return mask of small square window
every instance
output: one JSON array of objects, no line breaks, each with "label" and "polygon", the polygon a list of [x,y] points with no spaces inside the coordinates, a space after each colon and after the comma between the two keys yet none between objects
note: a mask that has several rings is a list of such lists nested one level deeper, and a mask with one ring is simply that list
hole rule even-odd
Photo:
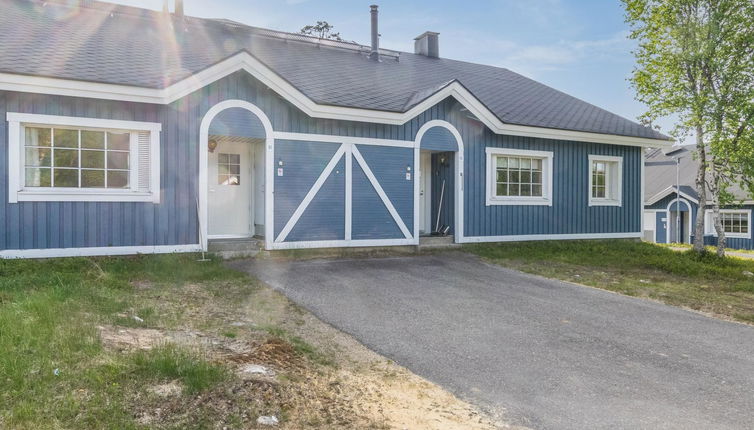
[{"label": "small square window", "polygon": [[236,186],[241,184],[240,154],[231,154],[219,153],[217,165],[218,169],[218,184],[221,185]]}]

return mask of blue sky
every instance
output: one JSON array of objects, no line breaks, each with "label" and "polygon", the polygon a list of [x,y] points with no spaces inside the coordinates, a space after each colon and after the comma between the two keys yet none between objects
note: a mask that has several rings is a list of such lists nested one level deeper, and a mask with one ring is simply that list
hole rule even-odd
[{"label": "blue sky", "polygon": [[[186,13],[193,16],[230,18],[247,24],[280,30],[295,32],[305,25],[324,19],[334,25],[343,38],[369,44],[369,4],[380,4],[381,47],[405,51],[413,51],[413,38],[427,30],[440,32],[440,50],[443,57],[505,67],[633,120],[645,110],[635,98],[627,80],[635,63],[631,51],[635,44],[627,39],[628,27],[624,22],[622,6],[618,0],[376,0],[184,0]],[[120,3],[160,9],[163,0],[110,0]],[[672,128],[672,121],[657,121],[665,133]]]}]

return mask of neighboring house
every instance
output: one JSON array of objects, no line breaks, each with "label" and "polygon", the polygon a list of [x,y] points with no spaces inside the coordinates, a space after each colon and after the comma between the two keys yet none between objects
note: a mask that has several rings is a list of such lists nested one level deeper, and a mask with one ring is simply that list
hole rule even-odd
[{"label": "neighboring house", "polygon": [[[699,212],[699,203],[695,183],[698,166],[698,161],[695,157],[696,145],[674,146],[668,149],[654,149],[647,153],[645,167],[645,191],[644,240],[657,243],[693,243],[696,219]],[[739,187],[733,185],[729,190],[738,204],[723,207],[720,211],[728,247],[736,249],[753,249],[751,217],[754,202],[751,197]],[[705,211],[705,244],[716,245],[717,239],[711,207],[709,204]],[[680,192],[676,193],[677,188],[680,183]],[[676,165],[679,158],[681,163]]]},{"label": "neighboring house", "polygon": [[208,239],[263,236],[266,249],[419,244],[419,237],[445,225],[457,243],[556,239],[639,238],[642,234],[642,176],[644,148],[668,145],[667,136],[502,68],[440,58],[437,33],[427,32],[415,39],[415,54],[380,49],[375,24],[371,46],[325,40],[246,26],[229,20],[204,19],[95,2],[2,0],[0,47],[0,133],[2,137],[0,201],[0,256],[7,258],[195,251],[207,248]]}]

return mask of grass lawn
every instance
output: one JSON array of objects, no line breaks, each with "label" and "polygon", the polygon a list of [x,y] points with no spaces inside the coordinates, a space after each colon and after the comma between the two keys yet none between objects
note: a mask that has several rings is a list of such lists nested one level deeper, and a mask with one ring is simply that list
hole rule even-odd
[{"label": "grass lawn", "polygon": [[[113,258],[82,258],[47,260],[0,261],[0,429],[115,429],[256,428],[259,415],[275,415],[283,429],[401,428],[427,418],[427,429],[439,422],[448,428],[493,428],[475,410],[446,392],[377,355],[323,323],[262,284],[215,261],[199,263],[195,255],[166,255]],[[273,372],[262,374],[243,370],[259,365]]]},{"label": "grass lawn", "polygon": [[693,251],[679,252],[648,243],[620,240],[607,241],[534,242],[509,244],[481,244],[469,245],[466,249],[494,263],[533,274],[582,284],[633,296],[655,299],[671,305],[681,306],[744,322],[754,323],[754,277],[746,274],[754,271],[754,261],[735,258],[718,258],[714,253],[699,257]]}]

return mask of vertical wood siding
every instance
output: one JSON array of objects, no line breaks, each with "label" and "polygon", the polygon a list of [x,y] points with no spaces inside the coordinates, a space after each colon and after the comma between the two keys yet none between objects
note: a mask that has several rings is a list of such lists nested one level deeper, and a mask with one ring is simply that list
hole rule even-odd
[{"label": "vertical wood siding", "polygon": [[[246,100],[260,107],[269,117],[275,131],[396,139],[413,141],[422,124],[435,119],[446,120],[455,126],[463,136],[465,151],[465,236],[491,236],[502,235],[635,232],[640,231],[640,148],[495,135],[469,114],[453,98],[443,101],[401,126],[375,124],[310,118],[243,71],[232,74],[167,106],[9,92],[0,92],[0,136],[5,140],[0,147],[0,164],[4,172],[0,179],[0,249],[14,249],[194,244],[199,242],[196,205],[197,196],[199,127],[204,114],[218,102],[231,99]],[[7,111],[57,115],[157,122],[162,123],[161,185],[161,203],[69,203],[39,202],[7,203],[7,143],[8,133],[5,115]],[[554,151],[554,201],[552,207],[485,206],[485,146]],[[588,173],[587,158],[589,154],[624,156],[623,207],[588,207]],[[370,148],[363,152],[376,176],[383,169],[404,170],[411,163],[387,154],[370,154]],[[276,189],[275,229],[277,234],[294,209],[294,196],[284,196]],[[275,154],[306,154],[308,142],[276,142]],[[393,202],[409,228],[413,229],[412,202],[400,195]],[[317,230],[306,213],[307,229],[324,237],[337,236],[341,232]],[[302,182],[311,172],[296,172]],[[354,188],[354,209],[360,196]],[[359,221],[354,216],[354,240]],[[322,224],[334,222],[328,218],[320,220]],[[362,231],[360,238],[373,238]],[[354,166],[354,177],[362,173]],[[292,173],[287,165],[286,176]]]}]

